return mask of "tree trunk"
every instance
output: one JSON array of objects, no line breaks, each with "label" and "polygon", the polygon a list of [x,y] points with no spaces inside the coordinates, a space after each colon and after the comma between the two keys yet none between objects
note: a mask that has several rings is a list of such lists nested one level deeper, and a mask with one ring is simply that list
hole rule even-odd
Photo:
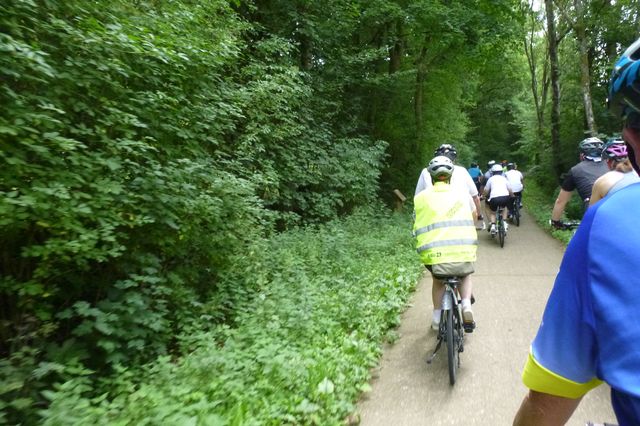
[{"label": "tree trunk", "polygon": [[398,19],[395,24],[394,41],[393,45],[390,50],[389,74],[392,74],[399,70],[401,65],[404,54],[404,43],[405,45],[404,36],[404,27],[402,19]]},{"label": "tree trunk", "polygon": [[595,136],[597,132],[593,111],[592,100],[590,89],[591,82],[590,78],[589,51],[584,14],[585,13],[583,0],[574,0],[574,5],[576,12],[576,23],[574,28],[579,48],[580,63],[581,83],[587,132],[591,136]]},{"label": "tree trunk", "polygon": [[560,152],[560,96],[559,71],[557,35],[556,33],[553,0],[545,0],[548,40],[549,56],[551,72],[552,100],[551,121],[551,147],[553,167],[558,178],[561,173]]},{"label": "tree trunk", "polygon": [[300,52],[300,68],[305,71],[311,70],[312,59],[311,50],[311,42],[308,36],[304,35],[305,34],[300,34],[299,38]]},{"label": "tree trunk", "polygon": [[426,75],[426,58],[427,50],[426,46],[422,46],[420,57],[419,57],[416,64],[416,80],[414,98],[414,114],[416,125],[416,140],[419,145],[422,140],[423,124],[422,126],[423,118],[423,99],[424,83]]},{"label": "tree trunk", "polygon": [[530,75],[530,81],[532,94],[536,111],[537,125],[537,131],[538,135],[541,135],[543,130],[544,116],[544,111],[542,107],[542,102],[540,97],[537,72],[537,64],[534,43],[533,43],[536,37],[536,16],[534,11],[530,8],[527,12],[531,21],[531,27],[528,36],[525,36],[524,45],[526,55],[529,67]]}]

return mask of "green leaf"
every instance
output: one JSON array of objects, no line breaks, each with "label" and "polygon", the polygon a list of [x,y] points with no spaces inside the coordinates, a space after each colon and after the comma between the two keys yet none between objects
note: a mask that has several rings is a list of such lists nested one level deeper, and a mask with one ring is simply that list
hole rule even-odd
[{"label": "green leaf", "polygon": [[319,393],[322,394],[332,394],[334,391],[334,385],[332,381],[326,377],[318,384],[317,388]]}]

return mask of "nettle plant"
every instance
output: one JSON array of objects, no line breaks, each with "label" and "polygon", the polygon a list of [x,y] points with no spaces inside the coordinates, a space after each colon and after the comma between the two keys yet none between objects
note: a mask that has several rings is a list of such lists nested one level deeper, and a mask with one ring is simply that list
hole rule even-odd
[{"label": "nettle plant", "polygon": [[[349,219],[312,229],[290,231],[263,242],[262,250],[248,253],[254,266],[251,272],[257,287],[256,297],[239,306],[234,326],[224,325],[207,332],[186,336],[191,353],[178,360],[163,357],[141,370],[121,369],[104,389],[107,393],[91,398],[91,378],[78,376],[45,394],[52,405],[41,413],[45,424],[57,424],[63,420],[79,423],[115,424],[123,423],[266,424],[341,424],[344,418],[355,409],[355,401],[362,392],[369,390],[370,369],[377,363],[383,339],[395,337],[391,327],[396,326],[409,295],[423,269],[415,254],[407,216],[390,216],[377,212],[373,214],[358,213]],[[371,232],[362,235],[363,225]]]}]

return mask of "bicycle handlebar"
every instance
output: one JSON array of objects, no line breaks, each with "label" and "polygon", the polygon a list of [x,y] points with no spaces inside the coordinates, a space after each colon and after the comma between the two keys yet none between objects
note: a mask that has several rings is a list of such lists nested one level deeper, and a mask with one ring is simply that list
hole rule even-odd
[{"label": "bicycle handlebar", "polygon": [[565,221],[567,222],[562,221],[558,221],[550,220],[548,224],[554,228],[554,229],[563,230],[571,230],[576,228],[579,227],[579,226],[581,222],[579,220]]}]

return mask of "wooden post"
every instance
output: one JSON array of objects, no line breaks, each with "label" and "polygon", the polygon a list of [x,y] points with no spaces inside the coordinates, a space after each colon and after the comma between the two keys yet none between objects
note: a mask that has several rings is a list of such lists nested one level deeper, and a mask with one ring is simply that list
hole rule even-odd
[{"label": "wooden post", "polygon": [[406,202],[406,197],[397,189],[396,188],[393,192],[396,197],[395,204],[395,210],[398,211],[402,211],[405,200]]}]

